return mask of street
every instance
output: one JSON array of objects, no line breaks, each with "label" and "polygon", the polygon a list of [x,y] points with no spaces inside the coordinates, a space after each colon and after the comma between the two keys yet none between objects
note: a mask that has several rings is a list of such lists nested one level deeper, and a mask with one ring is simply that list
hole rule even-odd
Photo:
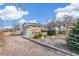
[{"label": "street", "polygon": [[39,44],[33,42],[23,38],[20,36],[8,36],[4,38],[4,42],[5,42],[3,46],[3,47],[0,48],[1,52],[0,50],[0,55],[5,56],[61,56],[61,54],[57,53],[57,51],[43,46]]}]

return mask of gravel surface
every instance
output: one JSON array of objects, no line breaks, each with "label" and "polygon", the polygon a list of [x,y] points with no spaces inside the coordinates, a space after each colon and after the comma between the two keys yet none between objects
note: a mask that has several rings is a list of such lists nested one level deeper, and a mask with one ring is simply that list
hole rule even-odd
[{"label": "gravel surface", "polygon": [[9,36],[4,38],[5,43],[3,47],[1,48],[0,49],[1,49],[0,53],[1,51],[0,55],[5,56],[59,56],[64,55],[60,53],[55,50],[45,47],[41,45],[28,40],[23,38],[20,36]]},{"label": "gravel surface", "polygon": [[[69,51],[70,52],[76,54],[76,53],[72,51],[67,47],[66,42],[67,44],[66,39],[66,35],[59,35],[56,37],[52,36],[54,37],[51,36],[47,37],[42,40],[40,40],[41,42],[46,44],[54,46],[63,50]],[[77,53],[77,55],[78,55],[78,54]]]}]

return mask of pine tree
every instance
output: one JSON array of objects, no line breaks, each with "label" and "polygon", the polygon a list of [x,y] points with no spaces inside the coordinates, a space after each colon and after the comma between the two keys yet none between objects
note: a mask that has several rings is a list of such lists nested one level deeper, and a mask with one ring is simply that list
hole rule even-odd
[{"label": "pine tree", "polygon": [[79,18],[77,22],[78,23],[76,23],[74,28],[69,32],[69,36],[67,38],[67,44],[68,48],[75,52],[79,53]]}]

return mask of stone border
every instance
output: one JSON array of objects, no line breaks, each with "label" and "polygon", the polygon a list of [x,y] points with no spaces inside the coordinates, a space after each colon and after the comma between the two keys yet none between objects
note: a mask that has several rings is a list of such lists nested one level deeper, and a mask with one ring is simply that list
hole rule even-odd
[{"label": "stone border", "polygon": [[42,45],[46,47],[54,49],[67,55],[72,56],[78,56],[78,54],[72,53],[69,51],[64,50],[60,48],[50,45],[44,43],[30,38],[25,38],[27,37],[21,36],[24,38],[30,40],[34,42]]}]

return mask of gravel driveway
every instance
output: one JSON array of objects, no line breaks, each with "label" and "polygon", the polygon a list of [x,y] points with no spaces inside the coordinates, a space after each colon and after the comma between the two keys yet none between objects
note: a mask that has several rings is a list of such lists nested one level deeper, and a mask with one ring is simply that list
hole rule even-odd
[{"label": "gravel driveway", "polygon": [[57,53],[57,51],[43,46],[36,43],[30,41],[21,37],[22,36],[7,36],[9,37],[5,37],[4,42],[5,40],[5,43],[3,47],[1,49],[1,54],[0,55],[5,56],[61,56],[61,54]]}]

